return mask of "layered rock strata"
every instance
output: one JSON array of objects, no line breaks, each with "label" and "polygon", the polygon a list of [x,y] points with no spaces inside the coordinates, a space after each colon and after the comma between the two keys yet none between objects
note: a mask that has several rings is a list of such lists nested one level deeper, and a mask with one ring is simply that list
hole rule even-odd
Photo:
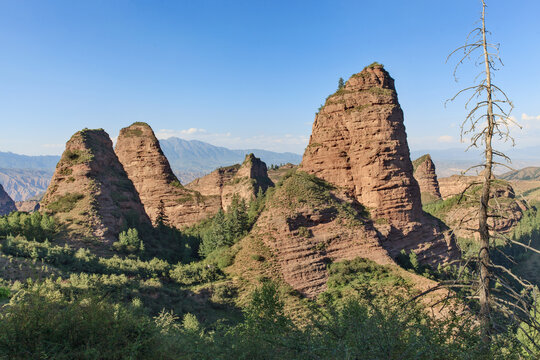
[{"label": "layered rock strata", "polygon": [[328,97],[325,103],[316,116],[309,144],[305,151],[300,169],[323,179],[344,189],[360,203],[367,207],[372,217],[378,225],[379,230],[386,236],[385,247],[394,258],[401,250],[414,251],[422,262],[435,265],[449,260],[457,255],[457,249],[450,235],[445,235],[435,220],[424,217],[422,209],[420,190],[417,182],[414,178],[403,120],[403,113],[398,102],[393,79],[380,64],[374,63],[349,79],[343,88]]},{"label": "layered rock strata", "polygon": [[145,123],[135,123],[128,127],[121,129],[116,145],[115,151],[129,178],[133,183],[149,217],[155,223],[159,215],[165,215],[172,226],[180,228],[194,224],[218,212],[221,205],[220,199],[217,195],[211,194],[202,195],[196,191],[185,188],[178,180],[172,171],[168,161],[163,153],[158,140],[150,126]]},{"label": "layered rock strata", "polygon": [[135,227],[142,223],[150,223],[133,184],[127,175],[114,152],[111,141],[107,133],[101,129],[93,130],[85,129],[74,134],[66,144],[66,148],[57,166],[50,184],[41,202],[41,211],[52,214],[60,220],[70,234],[70,239],[85,239],[96,240],[109,244],[116,240],[118,233],[127,227]]},{"label": "layered rock strata", "polygon": [[17,210],[17,209],[14,202],[4,189],[2,185],[0,183],[0,216],[9,214],[10,213]]},{"label": "layered rock strata", "polygon": [[395,264],[382,245],[383,238],[367,217],[366,210],[345,192],[309,174],[299,171],[291,175],[287,176],[268,201],[254,228],[250,234],[251,238],[261,240],[271,251],[284,280],[303,295],[313,298],[326,289],[326,283],[328,278],[327,265],[332,262],[352,259],[359,257],[370,259],[380,264]]},{"label": "layered rock strata", "polygon": [[422,203],[424,204],[439,200],[442,198],[440,193],[439,186],[435,169],[435,165],[432,160],[430,155],[427,154],[413,161],[413,173],[414,177],[417,181],[420,188]]},{"label": "layered rock strata", "polygon": [[185,187],[197,191],[206,196],[218,196],[220,200],[222,209],[226,210],[231,203],[234,195],[237,195],[248,202],[255,198],[260,191],[265,192],[268,188],[274,185],[268,176],[266,164],[252,154],[248,154],[241,165],[236,165],[220,168],[205,176],[195,180]]}]

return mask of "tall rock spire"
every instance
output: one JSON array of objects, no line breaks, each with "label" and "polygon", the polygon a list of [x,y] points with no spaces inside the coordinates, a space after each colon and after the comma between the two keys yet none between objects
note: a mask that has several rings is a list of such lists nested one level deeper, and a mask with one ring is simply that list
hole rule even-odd
[{"label": "tall rock spire", "polygon": [[438,227],[423,215],[419,185],[413,176],[413,167],[410,157],[402,110],[399,104],[393,80],[381,64],[374,63],[351,77],[343,87],[328,97],[325,103],[316,116],[309,144],[305,151],[300,170],[305,171],[347,190],[354,198],[368,209],[372,218],[379,224],[387,223],[379,227],[386,237],[386,247],[394,257],[402,250],[417,252],[425,262],[435,263],[446,260],[451,257],[455,250],[451,240],[444,237]]},{"label": "tall rock spire", "polygon": [[161,149],[159,142],[150,126],[145,123],[137,122],[128,127],[121,129],[115,149],[117,155],[119,159],[138,192],[145,209],[151,220],[155,222],[160,212],[164,211],[171,225],[179,228],[193,224],[216,213],[220,208],[220,201],[217,197],[207,196],[202,196],[199,192],[187,189],[182,186],[172,171],[168,161]]},{"label": "tall rock spire", "polygon": [[426,154],[413,161],[414,176],[419,185],[423,204],[425,204],[442,199],[436,174],[435,167],[430,155]]},{"label": "tall rock spire", "polygon": [[142,223],[150,223],[148,218],[132,183],[129,179],[113,150],[112,143],[107,133],[102,129],[93,130],[85,129],[75,133],[66,144],[66,148],[57,166],[50,184],[41,202],[41,211],[53,214],[62,222],[66,224],[71,239],[91,239],[102,240],[109,244],[115,241],[117,234],[127,227],[135,227]]}]

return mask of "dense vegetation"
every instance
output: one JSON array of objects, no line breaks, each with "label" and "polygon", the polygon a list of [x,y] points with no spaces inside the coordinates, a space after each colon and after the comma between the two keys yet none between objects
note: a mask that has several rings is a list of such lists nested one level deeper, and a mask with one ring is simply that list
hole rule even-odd
[{"label": "dense vegetation", "polygon": [[[392,266],[382,266],[362,258],[329,264],[328,289],[313,301],[301,300],[296,311],[286,310],[285,302],[299,295],[262,276],[258,288],[250,294],[242,294],[227,270],[234,260],[240,241],[251,229],[266,203],[278,201],[286,205],[296,201],[317,206],[332,204],[331,185],[302,172],[290,172],[279,185],[282,189],[261,194],[249,204],[236,198],[228,209],[197,225],[180,232],[168,226],[165,216],[155,228],[138,227],[132,222],[119,236],[109,255],[100,255],[83,248],[73,248],[63,243],[57,232],[59,225],[48,215],[16,213],[0,218],[0,359],[52,358],[57,359],[360,359],[515,359],[527,357],[518,340],[529,341],[522,330],[512,327],[500,332],[488,348],[482,343],[474,318],[451,313],[440,319],[431,317],[421,302],[409,300],[418,293],[410,280]],[[514,240],[537,242],[540,221],[538,213],[531,208],[514,231]],[[403,253],[399,260],[404,268],[431,278],[450,275],[420,265],[413,253]],[[367,219],[369,215],[364,209],[345,206],[338,211],[345,218]],[[525,262],[532,256],[527,252],[512,254]]]}]

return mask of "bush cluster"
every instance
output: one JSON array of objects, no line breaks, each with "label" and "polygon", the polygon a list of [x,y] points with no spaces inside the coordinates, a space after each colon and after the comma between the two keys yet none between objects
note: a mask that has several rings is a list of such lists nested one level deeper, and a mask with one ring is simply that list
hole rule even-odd
[{"label": "bush cluster", "polygon": [[0,237],[4,237],[9,235],[18,236],[23,236],[29,239],[41,242],[47,239],[52,239],[56,232],[57,228],[54,218],[46,214],[35,212],[30,214],[23,212],[14,212],[8,215],[0,217]]}]

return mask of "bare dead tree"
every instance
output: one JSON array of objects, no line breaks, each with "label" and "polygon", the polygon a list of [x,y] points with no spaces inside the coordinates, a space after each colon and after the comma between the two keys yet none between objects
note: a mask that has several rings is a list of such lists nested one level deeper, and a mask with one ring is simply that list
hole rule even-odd
[{"label": "bare dead tree", "polygon": [[493,148],[493,139],[497,138],[514,143],[514,139],[510,136],[509,127],[513,121],[510,117],[510,113],[513,107],[512,103],[502,89],[493,83],[492,72],[497,70],[496,65],[503,65],[499,55],[499,45],[488,41],[489,33],[486,29],[486,0],[481,0],[482,10],[479,26],[474,29],[468,34],[465,44],[457,48],[449,55],[447,60],[458,53],[460,57],[454,70],[454,76],[457,82],[456,74],[459,67],[467,61],[471,61],[482,69],[475,79],[476,83],[459,91],[450,101],[454,100],[461,95],[469,94],[465,106],[469,111],[461,126],[461,137],[470,136],[470,147],[483,147],[484,161],[480,166],[483,170],[481,176],[482,180],[478,214],[478,226],[477,231],[479,235],[480,247],[478,255],[478,296],[480,307],[480,320],[482,328],[484,342],[489,343],[492,328],[491,311],[493,304],[490,292],[490,282],[493,276],[491,268],[490,247],[490,230],[488,222],[490,215],[489,204],[493,174],[493,169],[496,164],[507,165],[495,160],[496,156],[509,162],[509,157]]}]

